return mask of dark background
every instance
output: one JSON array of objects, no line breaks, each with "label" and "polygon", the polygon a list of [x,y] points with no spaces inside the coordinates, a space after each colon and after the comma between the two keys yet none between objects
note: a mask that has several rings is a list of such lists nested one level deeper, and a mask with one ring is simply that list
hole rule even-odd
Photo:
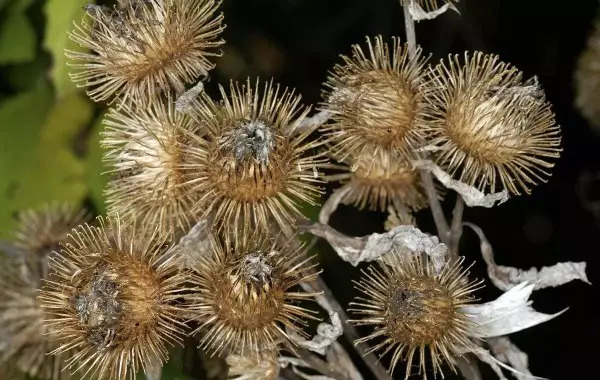
[{"label": "dark background", "polygon": [[[588,276],[593,284],[600,279],[600,214],[597,219],[589,202],[600,201],[600,186],[593,179],[600,170],[600,128],[597,134],[573,106],[574,93],[573,72],[578,57],[584,47],[597,11],[598,2],[594,0],[557,1],[539,0],[462,0],[458,5],[461,15],[449,12],[434,20],[419,23],[416,29],[418,42],[434,62],[450,53],[462,53],[466,50],[479,50],[496,54],[524,71],[526,76],[537,75],[555,109],[558,122],[562,125],[564,151],[549,182],[536,187],[530,196],[516,197],[494,209],[467,209],[464,218],[482,227],[495,250],[497,263],[525,268],[540,267],[562,261],[588,261]],[[339,54],[349,54],[351,44],[364,42],[365,35],[404,36],[402,10],[397,0],[225,0],[223,6],[227,28],[224,35],[227,43],[208,84],[208,92],[214,92],[217,84],[250,76],[273,77],[277,82],[296,88],[307,104],[317,104],[327,72],[339,61]],[[534,294],[534,307],[541,312],[554,313],[568,307],[569,311],[553,321],[512,335],[512,341],[529,354],[531,371],[534,375],[555,379],[597,379],[597,362],[600,358],[600,318],[594,306],[600,301],[598,289],[580,282],[575,282],[558,288],[542,290]],[[358,278],[359,271],[338,260],[327,245],[319,244],[325,279],[344,305],[352,299],[351,280]],[[343,207],[333,218],[334,226],[350,234],[361,235],[382,230],[383,215]],[[465,231],[460,252],[471,261],[476,260],[474,275],[485,278],[485,269],[480,258],[478,240],[472,232]],[[10,67],[0,67],[0,99],[12,96],[17,92],[10,80]],[[426,210],[418,215],[419,226],[425,231],[435,232]],[[28,16],[36,22],[36,33],[43,31],[43,18],[40,10],[33,7]],[[501,293],[489,283],[479,296],[485,301],[493,299]],[[487,380],[496,378],[484,364],[480,364]],[[444,202],[449,214],[452,207],[453,195]],[[49,58],[42,54],[41,61],[48,65]],[[398,370],[397,379],[404,375]]]},{"label": "dark background", "polygon": [[[462,53],[466,50],[480,50],[497,55],[521,69],[527,77],[537,75],[555,109],[557,119],[563,130],[563,153],[549,182],[536,187],[531,195],[512,198],[507,203],[492,209],[467,209],[465,219],[481,226],[495,249],[497,263],[523,268],[540,267],[562,261],[588,261],[588,276],[593,283],[600,279],[600,233],[594,214],[582,200],[600,200],[600,194],[593,180],[600,167],[600,141],[594,131],[573,106],[574,94],[573,72],[597,12],[598,1],[580,0],[571,2],[535,0],[462,0],[458,5],[461,15],[449,12],[434,20],[420,22],[416,27],[417,39],[425,52],[432,52],[432,63],[450,53]],[[219,63],[218,80],[223,81],[230,77],[243,78],[247,75],[273,76],[279,82],[297,88],[309,105],[320,102],[321,84],[341,53],[348,54],[352,43],[363,43],[365,35],[400,36],[404,41],[404,27],[402,9],[395,0],[226,0],[225,5],[227,50],[223,61],[228,62],[227,53],[234,52],[245,65],[245,70],[228,70],[236,65]],[[569,306],[568,312],[554,320],[511,336],[512,341],[530,356],[530,369],[534,375],[555,379],[597,379],[597,362],[600,358],[600,319],[595,306],[600,300],[598,288],[575,281],[562,287],[537,291],[533,297],[535,309],[552,314]],[[358,277],[357,271],[334,258],[324,243],[321,248],[326,280],[344,303],[350,301],[350,280]],[[381,230],[382,215],[344,208],[335,215],[333,224],[345,232],[361,235]],[[474,271],[480,278],[486,275],[480,257],[477,236],[466,230],[460,252],[470,260],[478,260]],[[426,210],[418,216],[419,226],[431,232],[435,231]],[[480,297],[487,302],[501,293],[489,283]],[[487,380],[496,378],[484,364],[480,364]],[[452,196],[444,202],[449,215],[453,202]]]}]

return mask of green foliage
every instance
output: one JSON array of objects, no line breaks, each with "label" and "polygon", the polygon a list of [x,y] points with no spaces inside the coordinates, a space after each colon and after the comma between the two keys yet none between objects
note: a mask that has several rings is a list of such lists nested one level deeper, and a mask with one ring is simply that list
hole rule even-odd
[{"label": "green foliage", "polygon": [[0,23],[0,65],[23,63],[32,61],[35,57],[36,51],[36,39],[34,29],[25,13],[25,9],[29,2],[20,1],[10,8],[5,18]]},{"label": "green foliage", "polygon": [[51,54],[53,61],[50,76],[55,88],[58,99],[80,90],[70,81],[68,73],[70,69],[67,65],[67,62],[64,51],[66,49],[77,51],[84,51],[81,47],[69,39],[67,32],[73,29],[73,22],[79,22],[85,14],[83,7],[84,3],[80,0],[47,0],[44,7],[44,11],[47,21],[43,44],[44,48]]},{"label": "green foliage", "polygon": [[44,85],[34,90],[17,96],[0,105],[0,170],[4,175],[0,177],[0,237],[7,238],[14,224],[14,213],[25,209],[39,207],[45,203],[55,201],[81,202],[87,193],[87,185],[85,179],[85,162],[75,154],[75,144],[82,127],[88,124],[92,116],[92,106],[81,96],[75,94],[65,98],[52,107],[52,96],[48,86]]}]

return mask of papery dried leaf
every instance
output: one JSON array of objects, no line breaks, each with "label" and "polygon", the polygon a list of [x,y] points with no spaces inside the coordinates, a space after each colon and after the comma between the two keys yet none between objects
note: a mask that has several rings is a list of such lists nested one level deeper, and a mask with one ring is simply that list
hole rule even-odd
[{"label": "papery dried leaf", "polygon": [[204,91],[204,84],[200,81],[194,86],[185,92],[176,100],[175,105],[175,109],[180,112],[190,113],[193,103],[196,98],[200,93]]},{"label": "papery dried leaf", "polygon": [[515,345],[510,340],[508,337],[500,337],[496,338],[491,338],[487,340],[487,342],[493,355],[499,360],[512,366],[513,368],[522,374],[515,373],[515,377],[519,380],[529,379],[534,377],[529,370],[528,355],[522,351]]},{"label": "papery dried leaf", "polygon": [[549,267],[535,268],[524,270],[512,267],[503,266],[495,264],[493,249],[482,230],[477,226],[471,223],[464,223],[464,225],[469,227],[477,234],[480,239],[480,247],[482,255],[488,267],[488,275],[495,286],[502,290],[506,291],[516,285],[526,281],[530,283],[534,284],[534,290],[550,287],[555,287],[560,286],[575,280],[580,280],[586,283],[590,284],[585,272],[586,268],[586,262],[561,262]]},{"label": "papery dried leaf", "polygon": [[424,252],[430,257],[436,271],[440,271],[444,265],[448,249],[446,245],[440,242],[436,236],[427,235],[414,226],[402,225],[382,234],[376,233],[362,237],[348,237],[329,226],[318,223],[304,228],[305,231],[326,239],[339,256],[344,260],[355,266],[364,261],[372,261],[377,260],[395,250],[402,256]]},{"label": "papery dried leaf", "polygon": [[211,231],[211,220],[208,218],[202,218],[197,222],[187,234],[183,236],[175,246],[171,248],[167,254],[172,254],[177,255],[177,259],[181,268],[196,268],[201,263],[203,258],[210,253],[212,232]]},{"label": "papery dried leaf", "polygon": [[482,376],[480,371],[477,365],[476,361],[470,361],[463,356],[463,357],[456,358],[456,364],[461,374],[465,380],[482,380]]},{"label": "papery dried leaf", "polygon": [[413,162],[413,165],[417,168],[430,171],[445,187],[454,190],[462,196],[467,206],[472,207],[479,206],[489,208],[503,203],[508,200],[508,192],[504,190],[498,193],[486,194],[474,187],[460,181],[455,180],[447,173],[436,164],[429,160],[418,160]]},{"label": "papery dried leaf", "polygon": [[297,124],[292,124],[293,128],[290,132],[295,133],[293,134],[303,133],[307,131],[313,131],[319,127],[324,124],[329,120],[331,116],[331,112],[327,110],[323,110],[309,117],[305,117]]},{"label": "papery dried leaf", "polygon": [[474,331],[475,336],[483,338],[496,337],[506,335],[523,330],[548,321],[562,314],[566,309],[555,314],[546,314],[535,311],[531,306],[531,302],[529,298],[535,286],[524,282],[512,288],[495,300],[487,303],[475,305],[465,306],[461,309],[462,312],[469,315],[469,319],[474,322],[477,326]]},{"label": "papery dried leaf", "polygon": [[422,8],[417,1],[409,0],[410,2],[408,5],[410,14],[415,21],[430,20],[434,19],[449,10],[452,10],[458,13],[460,13],[453,3],[448,3],[435,10],[428,11]]},{"label": "papery dried leaf", "polygon": [[319,222],[325,225],[328,225],[331,216],[337,209],[339,205],[347,194],[351,191],[351,187],[347,184],[335,190],[329,197],[322,206],[321,210],[319,214]]},{"label": "papery dried leaf", "polygon": [[288,330],[288,334],[294,343],[300,346],[325,356],[326,349],[343,334],[343,327],[338,313],[334,312],[330,312],[329,314],[332,324],[324,323],[319,324],[317,328],[317,335],[313,337],[310,341],[305,339],[298,334]]}]

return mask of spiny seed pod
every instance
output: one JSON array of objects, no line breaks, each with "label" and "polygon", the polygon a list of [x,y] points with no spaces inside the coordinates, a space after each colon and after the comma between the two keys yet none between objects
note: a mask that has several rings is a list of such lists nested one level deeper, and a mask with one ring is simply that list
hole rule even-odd
[{"label": "spiny seed pod", "polygon": [[477,346],[468,338],[475,325],[459,309],[473,301],[470,294],[479,287],[479,283],[468,282],[468,269],[461,269],[462,260],[447,264],[440,274],[436,274],[432,264],[420,255],[412,259],[404,259],[396,258],[398,265],[379,264],[380,270],[373,266],[364,271],[361,281],[356,283],[356,288],[364,295],[351,304],[351,311],[362,318],[351,322],[357,325],[373,326],[376,330],[371,334],[354,342],[358,344],[376,339],[378,343],[370,348],[368,352],[383,351],[383,355],[392,352],[390,370],[391,374],[400,360],[406,360],[406,380],[410,376],[413,360],[417,354],[419,371],[426,379],[427,354],[429,354],[434,373],[441,372],[441,366],[444,361],[453,367],[453,357]]},{"label": "spiny seed pod", "polygon": [[29,210],[19,213],[18,218],[19,223],[15,233],[15,245],[27,252],[34,255],[41,256],[47,256],[52,252],[59,249],[59,244],[66,239],[71,230],[88,219],[86,211],[80,209],[71,204],[63,203],[46,204],[41,210]]},{"label": "spiny seed pod", "polygon": [[246,224],[265,231],[274,222],[287,235],[291,234],[298,218],[303,218],[299,202],[313,204],[321,191],[317,184],[321,182],[318,170],[324,166],[326,161],[322,153],[314,154],[310,151],[321,144],[317,141],[308,141],[308,132],[298,133],[293,132],[309,111],[298,104],[301,98],[292,92],[267,83],[260,91],[258,80],[254,88],[248,80],[244,86],[231,82],[229,96],[221,86],[222,103],[215,102],[207,96],[202,96],[197,110],[198,118],[207,131],[205,135],[197,138],[197,146],[191,146],[187,153],[192,157],[187,168],[193,175],[190,180],[194,183],[197,191],[203,195],[197,206],[199,212],[212,213],[218,230],[226,230],[226,236],[235,236]]},{"label": "spiny seed pod", "polygon": [[427,205],[427,199],[418,172],[412,169],[411,164],[402,157],[388,150],[381,150],[376,154],[366,151],[356,158],[352,157],[347,160],[352,162],[353,166],[348,168],[348,172],[331,176],[331,178],[347,183],[349,189],[341,201],[346,204],[351,204],[362,209],[368,207],[372,210],[386,211],[389,206],[393,206],[398,209],[418,210]]},{"label": "spiny seed pod", "polygon": [[232,353],[244,356],[255,355],[264,350],[275,350],[278,344],[291,345],[286,329],[305,336],[302,329],[306,319],[314,319],[312,311],[300,306],[296,302],[313,299],[314,294],[303,292],[297,287],[301,282],[312,280],[316,275],[314,268],[305,257],[302,251],[303,247],[293,240],[286,242],[281,239],[270,240],[256,235],[251,238],[239,240],[235,246],[213,241],[213,250],[212,255],[204,257],[193,281],[198,291],[191,296],[190,310],[193,317],[200,325],[194,332],[199,334],[200,346],[210,354]]},{"label": "spiny seed pod", "polygon": [[70,369],[83,372],[83,377],[118,379],[133,378],[140,368],[144,370],[167,360],[167,346],[180,342],[184,325],[179,321],[186,311],[178,304],[187,276],[179,272],[173,256],[165,254],[165,236],[160,234],[158,229],[144,231],[134,227],[124,228],[118,219],[100,219],[100,228],[85,224],[74,231],[72,238],[50,264],[51,277],[45,284],[39,297],[43,308],[48,315],[47,326],[56,332],[51,336],[59,346],[55,353],[61,353],[72,349],[77,350],[67,362]]},{"label": "spiny seed pod", "polygon": [[277,359],[277,351],[264,351],[259,353],[259,355],[249,355],[245,356],[232,354],[232,355],[227,356],[226,361],[229,366],[228,374],[228,378],[232,380],[275,380],[279,379],[280,368]]},{"label": "spiny seed pod", "polygon": [[1,260],[0,265],[0,363],[5,364],[37,379],[52,380],[64,380],[70,378],[68,371],[62,371],[65,367],[65,359],[70,354],[66,352],[58,355],[49,355],[57,346],[48,341],[49,330],[44,323],[45,316],[37,297],[40,278],[36,276],[38,268],[24,268],[20,260]]},{"label": "spiny seed pod", "polygon": [[111,109],[104,122],[106,126],[102,143],[108,150],[105,159],[112,168],[113,178],[107,186],[106,192],[109,214],[119,214],[124,220],[132,220],[135,216],[141,225],[160,226],[162,233],[169,233],[171,238],[182,231],[187,232],[198,219],[198,214],[191,209],[199,198],[193,187],[188,183],[182,168],[187,162],[186,150],[195,140],[192,136],[198,132],[198,125],[190,116],[176,111],[171,98],[156,100],[147,107],[132,109],[124,106],[119,110]]},{"label": "spiny seed pod", "polygon": [[56,380],[69,378],[68,372],[63,370],[68,353],[54,356],[48,354],[57,347],[48,341],[48,329],[44,323],[45,316],[37,297],[38,293],[37,289],[48,275],[48,263],[52,253],[59,249],[59,245],[66,240],[71,230],[88,218],[86,212],[66,203],[46,204],[41,210],[28,210],[18,214],[19,224],[15,233],[15,245],[22,250],[22,254],[0,264],[0,341],[4,341],[4,346],[0,345],[0,363],[6,363],[29,375],[40,378]]},{"label": "spiny seed pod", "polygon": [[594,29],[588,38],[587,45],[585,49],[579,58],[575,74],[576,96],[575,103],[584,117],[595,126],[600,126],[600,18],[595,21]]},{"label": "spiny seed pod", "polygon": [[324,93],[325,103],[321,106],[332,113],[332,121],[323,128],[332,141],[332,150],[335,156],[343,160],[351,156],[359,156],[367,151],[386,149],[396,151],[406,158],[414,157],[413,149],[419,145],[423,138],[421,129],[428,111],[425,99],[428,89],[424,80],[425,75],[423,68],[427,60],[420,57],[420,48],[414,57],[410,57],[407,47],[402,45],[398,38],[393,38],[391,50],[379,35],[372,41],[367,37],[367,53],[358,44],[352,47],[352,57],[343,56],[344,64],[335,66],[325,85],[327,89]]},{"label": "spiny seed pod", "polygon": [[427,124],[426,131],[431,135],[429,144],[437,154],[435,158],[436,162],[459,180],[483,190],[488,189],[493,192],[505,189],[516,196],[522,191],[530,193],[530,186],[543,182],[550,176],[549,169],[554,166],[553,160],[560,156],[560,128],[555,122],[555,117],[550,105],[535,78],[524,82],[520,71],[508,64],[500,61],[497,56],[475,52],[471,58],[466,52],[463,63],[458,56],[451,56],[447,62],[442,62],[431,72],[436,89],[431,97],[432,109],[432,120]]},{"label": "spiny seed pod", "polygon": [[410,3],[415,3],[426,11],[428,12],[432,12],[448,4],[452,5],[459,2],[459,0],[399,0],[403,6],[410,5]]},{"label": "spiny seed pod", "polygon": [[69,36],[73,41],[90,50],[89,53],[66,51],[71,66],[79,70],[71,75],[72,80],[80,86],[89,88],[88,95],[95,101],[103,101],[120,97],[123,103],[145,103],[159,92],[167,92],[171,89],[183,92],[185,84],[195,82],[199,76],[206,75],[215,65],[208,59],[220,55],[217,48],[224,43],[219,37],[223,29],[223,14],[215,15],[220,3],[213,0],[121,0],[114,10],[103,6],[87,5],[86,10],[91,23],[84,19]]}]

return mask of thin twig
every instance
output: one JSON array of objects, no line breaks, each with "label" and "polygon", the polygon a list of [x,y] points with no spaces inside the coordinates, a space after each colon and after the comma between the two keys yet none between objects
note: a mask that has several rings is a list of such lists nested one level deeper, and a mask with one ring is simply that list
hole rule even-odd
[{"label": "thin twig", "polygon": [[[328,303],[332,310],[338,314],[344,328],[344,335],[348,341],[352,343],[356,340],[360,338],[360,336],[354,326],[348,323],[348,316],[343,308],[339,303],[327,285],[320,276],[314,281],[307,285],[311,286],[312,291],[319,291],[323,292],[323,296],[327,299]],[[353,346],[358,354],[362,357],[365,363],[373,374],[375,379],[380,380],[389,380],[390,376],[380,362],[374,353],[367,353],[369,346],[363,343],[361,343]]]},{"label": "thin twig", "polygon": [[428,170],[420,169],[421,179],[427,195],[432,214],[440,240],[446,245],[450,246],[450,233],[449,235],[450,228],[443,211],[431,174]]},{"label": "thin twig", "polygon": [[[431,174],[425,170],[421,170],[421,179],[426,192],[438,234],[442,242],[449,245],[450,241],[449,233],[450,229],[439,200],[437,192]],[[417,49],[415,27],[414,21],[407,5],[403,6],[404,13],[406,36],[410,58],[416,56]]]},{"label": "thin twig", "polygon": [[476,359],[471,357],[467,359],[464,357],[460,357],[456,359],[456,364],[459,369],[465,380],[482,380],[482,376],[480,371],[477,365]]},{"label": "thin twig", "polygon": [[415,26],[414,21],[410,13],[408,5],[403,5],[405,23],[406,35],[409,50],[409,54],[412,58],[416,53],[416,39]]},{"label": "thin twig", "polygon": [[296,347],[295,351],[300,359],[304,360],[311,368],[317,371],[323,375],[336,379],[345,380],[351,380],[348,376],[342,373],[331,368],[329,364],[310,352],[304,348]]},{"label": "thin twig", "polygon": [[455,205],[453,212],[453,217],[451,226],[450,231],[450,239],[451,243],[450,250],[450,254],[452,258],[457,258],[459,253],[459,245],[462,234],[462,224],[464,208],[464,201],[461,195],[457,193],[457,197]]}]

